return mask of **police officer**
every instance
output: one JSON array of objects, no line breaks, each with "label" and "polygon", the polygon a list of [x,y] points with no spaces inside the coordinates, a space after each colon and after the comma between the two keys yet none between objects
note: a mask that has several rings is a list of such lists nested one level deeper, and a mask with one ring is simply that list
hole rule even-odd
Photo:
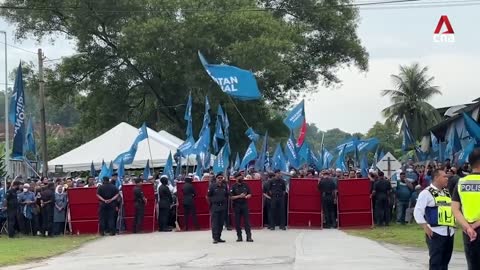
[{"label": "police officer", "polygon": [[322,194],[322,206],[325,219],[325,228],[336,227],[335,212],[335,208],[334,203],[336,199],[336,186],[334,182],[333,178],[331,178],[329,173],[327,172],[322,179],[318,182],[318,189]]},{"label": "police officer", "polygon": [[226,208],[228,204],[228,191],[225,186],[223,173],[218,173],[216,176],[216,183],[210,185],[207,196],[210,204],[211,216],[211,221],[213,244],[223,243],[226,241],[221,239],[221,235],[225,218]]},{"label": "police officer", "polygon": [[285,225],[285,202],[286,186],[285,181],[282,179],[281,172],[278,168],[275,172],[275,176],[269,183],[267,187],[268,194],[271,199],[270,203],[269,220],[270,225],[269,228],[270,230],[274,230],[276,225],[275,218],[278,215],[280,219],[280,223],[279,225],[281,230],[286,230]]},{"label": "police officer", "polygon": [[53,218],[54,214],[55,200],[54,183],[50,182],[47,186],[45,190],[41,192],[41,206],[42,222],[43,232],[45,236],[53,236]]},{"label": "police officer", "polygon": [[426,236],[426,240],[430,255],[429,266],[429,270],[447,270],[452,255],[454,242],[454,235],[455,219],[452,212],[451,204],[452,200],[447,188],[448,180],[446,173],[442,170],[437,169],[432,173],[433,179],[432,184],[421,192],[418,197],[414,211],[414,216],[417,223],[424,229]]},{"label": "police officer", "polygon": [[143,223],[145,206],[147,202],[147,200],[145,196],[144,195],[142,188],[142,179],[138,178],[135,178],[135,183],[136,185],[133,191],[134,193],[134,203],[135,209],[134,224],[133,233],[138,233],[142,231],[143,229]]},{"label": "police officer", "polygon": [[7,191],[6,198],[7,214],[8,234],[9,238],[13,238],[15,234],[16,217],[18,210],[19,205],[17,195],[20,186],[20,182],[18,181],[14,181],[11,185],[10,189]]},{"label": "police officer", "polygon": [[193,223],[196,229],[199,229],[199,226],[196,211],[194,200],[196,195],[196,192],[194,187],[192,183],[193,179],[189,176],[185,178],[185,183],[183,187],[183,199],[184,215],[185,231],[188,231],[189,227],[190,216],[192,217],[193,221]]},{"label": "police officer", "polygon": [[480,269],[480,241],[479,237],[480,231],[480,148],[476,148],[469,156],[469,162],[472,168],[472,172],[468,175],[460,179],[452,197],[452,209],[456,218],[463,228],[464,251],[465,251],[468,267],[469,270],[475,270]]},{"label": "police officer", "polygon": [[103,177],[103,183],[97,190],[97,197],[100,201],[99,211],[100,231],[100,235],[104,236],[107,230],[112,236],[116,234],[116,229],[114,217],[116,208],[114,204],[119,196],[119,192],[115,185],[111,184],[108,177]]},{"label": "police officer", "polygon": [[378,180],[374,182],[373,187],[372,193],[372,197],[375,197],[375,207],[374,214],[376,225],[381,226],[386,225],[384,226],[389,226],[390,216],[389,199],[392,189],[390,181],[386,179],[383,172],[379,170],[378,175]]},{"label": "police officer", "polygon": [[251,192],[249,187],[244,181],[244,177],[241,172],[237,172],[234,176],[237,182],[232,186],[230,191],[231,199],[233,203],[233,207],[235,218],[235,226],[237,234],[237,242],[243,242],[241,224],[241,219],[243,218],[247,240],[247,242],[253,242],[251,235],[251,230],[249,218],[249,210],[247,200],[251,198]]},{"label": "police officer", "polygon": [[169,217],[170,213],[170,208],[173,202],[172,194],[168,186],[168,176],[162,175],[160,178],[160,182],[161,184],[158,190],[158,197],[159,195],[158,204],[159,211],[158,215],[159,227],[159,231],[163,232],[167,232],[172,231],[168,226]]}]

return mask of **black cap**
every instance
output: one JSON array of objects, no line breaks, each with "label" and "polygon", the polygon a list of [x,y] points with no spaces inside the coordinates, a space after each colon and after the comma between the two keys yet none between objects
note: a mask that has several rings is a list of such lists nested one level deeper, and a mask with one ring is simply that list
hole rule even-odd
[{"label": "black cap", "polygon": [[219,176],[223,176],[223,174],[221,171],[219,174],[218,172],[215,176],[215,178],[218,178]]},{"label": "black cap", "polygon": [[235,178],[239,177],[243,175],[242,172],[236,172],[234,175]]},{"label": "black cap", "polygon": [[274,173],[280,173],[282,171],[280,169],[276,169],[275,168]]},{"label": "black cap", "polygon": [[114,173],[113,172],[112,177],[114,176],[118,176],[118,173]]}]

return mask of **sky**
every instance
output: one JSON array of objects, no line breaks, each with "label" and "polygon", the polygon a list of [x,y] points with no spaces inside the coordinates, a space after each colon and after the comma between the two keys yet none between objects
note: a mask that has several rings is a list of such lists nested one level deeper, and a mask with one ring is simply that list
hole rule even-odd
[{"label": "sky", "polygon": [[[480,37],[477,18],[480,6],[461,6],[457,7],[436,7],[409,9],[361,9],[358,34],[369,55],[369,71],[360,73],[355,67],[343,67],[337,73],[342,83],[331,90],[320,86],[317,93],[305,97],[306,120],[322,130],[338,128],[351,133],[356,132],[366,133],[376,121],[384,121],[381,111],[390,104],[389,99],[380,95],[381,90],[392,88],[390,75],[398,73],[400,65],[407,65],[417,62],[421,65],[429,67],[429,74],[435,77],[434,85],[438,85],[443,94],[432,99],[431,104],[436,107],[443,107],[467,103],[480,96],[476,82],[479,71],[476,64],[480,62]],[[22,48],[21,50],[9,46],[7,59],[9,72],[19,64],[19,60],[37,62],[37,49],[42,48],[47,59],[45,65],[53,65],[60,57],[75,54],[74,43],[62,37],[56,37],[54,45],[47,40],[39,43],[33,38],[19,41],[14,38],[15,27],[0,19],[0,30],[7,31],[7,43]],[[432,36],[441,15],[447,15],[455,32],[455,43],[434,43]],[[0,33],[0,89],[4,89],[4,37]]]}]

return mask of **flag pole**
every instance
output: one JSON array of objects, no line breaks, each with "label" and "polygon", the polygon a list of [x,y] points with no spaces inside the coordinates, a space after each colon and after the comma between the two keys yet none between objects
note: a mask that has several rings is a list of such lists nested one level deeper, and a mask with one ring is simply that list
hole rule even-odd
[{"label": "flag pole", "polygon": [[152,167],[152,172],[153,170],[152,176],[154,176],[154,166],[152,154],[151,150],[149,137],[148,134],[148,128],[147,131],[147,140],[149,151],[151,161]]}]

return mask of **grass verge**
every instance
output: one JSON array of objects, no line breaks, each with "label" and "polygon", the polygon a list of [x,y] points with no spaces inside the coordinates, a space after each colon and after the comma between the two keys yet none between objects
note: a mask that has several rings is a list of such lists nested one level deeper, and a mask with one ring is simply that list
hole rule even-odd
[{"label": "grass verge", "polygon": [[[415,224],[407,225],[399,225],[395,224],[388,227],[377,227],[373,229],[349,230],[345,230],[346,233],[353,235],[367,238],[372,240],[394,244],[422,248],[427,248],[425,240],[425,235],[423,229],[419,226]],[[463,252],[463,241],[461,231],[457,230],[456,231],[454,247],[454,250]]]},{"label": "grass verge", "polygon": [[8,238],[3,234],[0,239],[0,266],[4,266],[9,265],[25,263],[47,258],[67,252],[73,249],[77,248],[83,244],[96,238],[96,236],[62,236],[53,238],[31,237],[19,237],[11,239]]}]

